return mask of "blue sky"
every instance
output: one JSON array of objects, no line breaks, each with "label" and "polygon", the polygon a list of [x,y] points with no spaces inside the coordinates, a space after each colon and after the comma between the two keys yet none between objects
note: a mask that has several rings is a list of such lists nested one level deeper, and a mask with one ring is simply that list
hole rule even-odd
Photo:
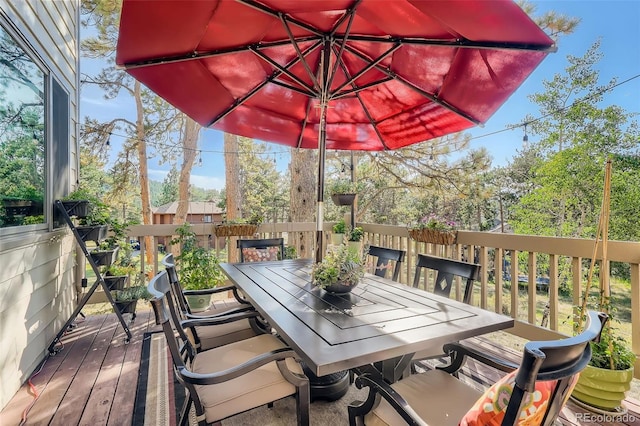
[{"label": "blue sky", "polygon": [[[540,115],[536,107],[528,99],[528,95],[543,91],[543,80],[550,80],[556,73],[562,73],[567,64],[566,55],[582,56],[595,41],[600,39],[603,58],[598,67],[602,85],[615,76],[619,82],[632,79],[604,95],[603,105],[616,104],[631,112],[640,113],[640,0],[584,0],[546,1],[536,1],[538,14],[551,9],[561,14],[581,18],[581,23],[574,33],[561,39],[558,44],[558,52],[549,55],[522,85],[483,127],[477,127],[468,131],[473,137],[471,144],[473,148],[486,147],[493,158],[493,165],[505,165],[522,146],[523,129],[505,130],[511,125],[521,123],[527,113],[535,117]],[[224,187],[224,167],[222,133],[216,130],[204,129],[201,134],[202,166],[194,166],[191,183],[200,187],[220,189]],[[99,91],[86,86],[81,93],[81,116],[91,116],[104,121],[121,115],[122,111],[134,111],[132,101],[126,98],[105,101]],[[150,179],[162,181],[169,168],[169,164],[160,165],[154,158],[149,160]],[[280,169],[286,168],[288,160],[286,147],[270,144]],[[110,139],[113,151],[117,151],[123,139],[124,132],[114,132]],[[83,72],[92,73],[100,63],[84,61],[81,65]],[[535,141],[537,136],[529,134],[529,142]]]}]

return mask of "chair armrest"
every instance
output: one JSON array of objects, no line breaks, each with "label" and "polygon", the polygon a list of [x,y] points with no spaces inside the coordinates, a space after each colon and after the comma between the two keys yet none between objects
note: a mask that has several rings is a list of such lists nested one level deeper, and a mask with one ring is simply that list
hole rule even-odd
[{"label": "chair armrest", "polygon": [[232,291],[235,299],[240,303],[244,304],[251,305],[248,301],[244,299],[239,295],[237,287],[230,285],[225,286],[206,289],[198,290],[183,290],[183,295],[204,295],[215,294],[230,291]]},{"label": "chair armrest", "polygon": [[428,426],[411,407],[408,402],[385,381],[379,371],[369,364],[355,369],[359,376],[355,380],[356,387],[361,390],[364,386],[369,387],[369,392],[366,402],[362,405],[372,407],[377,394],[386,400],[392,407],[409,425]]},{"label": "chair armrest", "polygon": [[450,374],[457,372],[464,364],[466,362],[466,358],[469,357],[489,366],[504,372],[511,372],[518,368],[518,364],[512,362],[487,353],[483,353],[473,348],[464,345],[460,343],[450,343],[443,346],[444,353],[451,357],[450,364],[442,366],[436,366],[437,369],[440,369]]},{"label": "chair armrest", "polygon": [[275,361],[282,361],[288,358],[292,358],[298,360],[297,356],[291,348],[285,347],[261,354],[241,364],[219,372],[206,374],[195,373],[188,370],[184,366],[177,368],[186,382],[198,385],[205,385],[222,383],[241,376],[253,371],[262,366]]},{"label": "chair armrest", "polygon": [[235,287],[231,285],[226,286],[205,289],[197,290],[183,290],[183,294],[188,295],[203,295],[220,293],[228,291],[232,291],[236,288]]},{"label": "chair armrest", "polygon": [[251,305],[247,305],[246,307],[242,307],[231,309],[215,314],[207,315],[185,314],[186,319],[200,319],[215,318],[249,311],[253,311],[256,309]]},{"label": "chair armrest", "polygon": [[240,312],[228,315],[223,315],[211,317],[206,317],[195,319],[188,319],[181,322],[182,326],[186,328],[198,326],[211,326],[229,323],[234,322],[240,320],[258,317],[259,313],[256,311],[246,311],[244,312]]}]

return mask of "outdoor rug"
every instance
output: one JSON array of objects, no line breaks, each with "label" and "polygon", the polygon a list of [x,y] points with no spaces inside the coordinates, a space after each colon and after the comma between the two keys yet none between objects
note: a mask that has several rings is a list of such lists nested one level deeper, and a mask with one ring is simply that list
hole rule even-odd
[{"label": "outdoor rug", "polygon": [[136,399],[134,407],[133,425],[147,425],[170,426],[177,424],[177,418],[185,397],[184,387],[175,379],[172,364],[163,332],[144,333],[138,380],[136,391]]},{"label": "outdoor rug", "polygon": [[[174,378],[170,356],[162,332],[146,333],[144,336],[135,403],[133,425],[147,425],[172,426],[177,424],[177,418],[185,397],[184,387]],[[222,426],[296,426],[295,398],[290,397],[275,402],[272,408],[262,406],[222,421]],[[352,401],[366,398],[367,389],[359,390],[352,385],[347,394],[336,402],[316,401],[310,405],[310,424],[316,426],[337,426],[348,425],[347,405]],[[196,425],[192,414],[190,424]]]}]

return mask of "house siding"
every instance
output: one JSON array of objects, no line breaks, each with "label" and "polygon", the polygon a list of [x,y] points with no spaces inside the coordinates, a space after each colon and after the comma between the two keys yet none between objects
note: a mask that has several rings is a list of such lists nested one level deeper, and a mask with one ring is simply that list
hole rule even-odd
[{"label": "house siding", "polygon": [[[73,311],[76,299],[76,291],[74,287],[76,245],[72,235],[66,227],[58,230],[40,230],[0,236],[0,333],[0,408],[4,407],[19,388],[30,376],[47,354],[47,348]],[[39,56],[52,75],[69,95],[70,104],[69,119],[69,182],[76,182],[78,169],[79,47],[79,0],[0,0],[0,12],[6,20],[12,23],[14,28]],[[50,184],[54,173],[49,166],[48,179]],[[49,127],[48,133],[50,141],[52,132]]]}]

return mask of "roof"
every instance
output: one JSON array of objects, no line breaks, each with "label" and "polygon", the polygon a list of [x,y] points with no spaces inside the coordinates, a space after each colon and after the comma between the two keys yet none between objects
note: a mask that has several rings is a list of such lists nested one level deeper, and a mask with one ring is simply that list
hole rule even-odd
[{"label": "roof", "polygon": [[[218,207],[216,202],[205,202],[195,201],[190,203],[189,201],[188,214],[220,214],[224,213],[224,210]],[[170,202],[172,203],[165,204],[156,208],[152,208],[152,214],[175,214],[178,206],[178,202]]]}]

